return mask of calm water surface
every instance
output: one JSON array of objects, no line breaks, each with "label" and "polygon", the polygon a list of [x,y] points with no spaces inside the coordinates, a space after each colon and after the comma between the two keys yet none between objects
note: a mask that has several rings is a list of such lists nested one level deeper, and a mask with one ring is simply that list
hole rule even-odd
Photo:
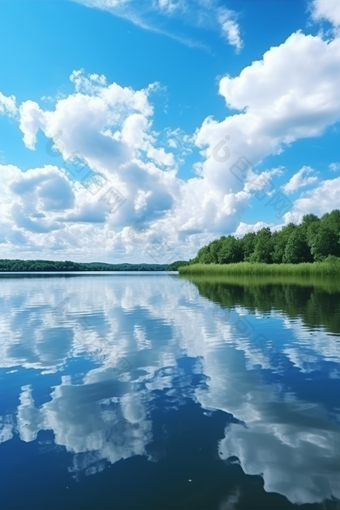
[{"label": "calm water surface", "polygon": [[164,274],[125,274],[97,275],[12,275],[0,277],[0,509],[50,510],[92,509],[133,510],[274,510],[281,509],[340,510],[340,284],[332,280],[313,280],[271,281],[251,279],[194,279],[190,281]]}]

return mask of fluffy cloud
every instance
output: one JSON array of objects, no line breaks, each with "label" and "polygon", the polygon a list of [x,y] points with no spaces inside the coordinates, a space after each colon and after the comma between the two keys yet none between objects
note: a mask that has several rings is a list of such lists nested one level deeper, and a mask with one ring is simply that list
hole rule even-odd
[{"label": "fluffy cloud", "polygon": [[304,166],[295,174],[291,178],[282,188],[285,193],[293,193],[297,191],[297,190],[301,188],[309,185],[315,183],[319,179],[314,175],[314,170],[310,167]]},{"label": "fluffy cloud", "polygon": [[260,221],[261,222],[257,222],[254,224],[247,224],[243,222],[241,222],[234,233],[235,236],[239,237],[243,237],[246,233],[256,232],[261,229],[270,226],[268,223]]},{"label": "fluffy cloud", "polygon": [[[145,216],[148,233],[146,243],[164,233],[170,238],[172,246],[177,243],[177,258],[184,258],[196,250],[203,237],[196,237],[178,248],[178,242],[193,234],[205,234],[206,226],[215,223],[217,231],[229,219],[232,228],[236,227],[238,216],[234,213],[245,206],[248,194],[244,193],[235,196],[216,187],[207,192],[207,183],[199,178],[191,179],[188,184],[176,177],[177,156],[157,145],[157,136],[151,130],[153,109],[148,99],[155,86],[141,91],[136,91],[113,84],[108,85],[103,77],[96,75],[85,76],[80,72],[74,72],[70,79],[75,83],[76,93],[58,101],[53,111],[42,110],[36,102],[28,101],[20,105],[20,125],[27,148],[34,149],[39,128],[49,139],[45,149],[65,170],[53,169],[54,180],[59,172],[59,181],[43,184],[50,167],[42,172],[35,168],[20,176],[20,171],[7,167],[2,167],[8,187],[7,196],[20,193],[26,186],[32,192],[24,207],[16,197],[15,204],[3,211],[6,219],[14,221],[14,228],[20,232],[53,233],[53,238],[34,239],[34,244],[63,248],[69,234],[73,236],[78,227],[84,230],[84,223],[92,224],[92,236],[82,235],[84,252],[89,253],[99,245],[104,246],[112,253],[113,242],[117,252],[122,248],[128,254],[136,251],[128,235],[129,226],[141,215]],[[86,191],[77,180],[90,169],[100,172],[126,199],[124,206],[113,214],[106,210],[106,205]],[[77,152],[86,160],[88,166],[76,168],[68,159]],[[175,144],[180,157],[183,150],[188,152],[189,140],[186,136],[180,143]],[[70,179],[63,203],[58,192],[62,182],[66,185],[66,174]],[[181,135],[173,131],[169,136],[175,139]],[[70,168],[76,176],[75,180],[67,172]],[[102,239],[106,236],[110,239],[105,244]],[[11,185],[15,173],[17,182]],[[88,240],[89,247],[84,246],[84,240]],[[103,222],[104,228],[94,225]],[[69,247],[74,250],[78,242]],[[51,193],[55,195],[53,204]],[[12,197],[7,203],[12,203]]]},{"label": "fluffy cloud", "polygon": [[37,133],[40,128],[50,140],[61,131],[62,135],[63,152],[66,157],[76,151],[84,153],[84,147],[98,166],[102,167],[96,156],[100,150],[101,158],[106,157],[111,159],[111,165],[116,162],[121,162],[131,157],[131,153],[124,148],[115,137],[115,132],[129,116],[137,112],[145,119],[153,114],[153,110],[148,101],[148,96],[152,89],[152,84],[147,90],[135,91],[126,87],[121,87],[115,83],[106,86],[105,80],[103,84],[97,75],[90,75],[87,79],[79,70],[71,74],[71,79],[75,84],[77,93],[59,100],[54,111],[46,111],[41,109],[37,103],[30,101],[24,102],[20,107],[20,128],[24,135],[24,142],[28,148],[34,149]]},{"label": "fluffy cloud", "polygon": [[[93,74],[86,76],[83,71],[74,71],[70,77],[76,92],[58,100],[52,110],[44,109],[38,103],[28,100],[19,106],[20,126],[26,146],[33,151],[39,130],[47,136],[46,151],[56,164],[48,184],[45,170],[31,169],[25,177],[12,167],[1,167],[5,180],[1,241],[4,245],[4,253],[10,253],[14,242],[21,246],[26,244],[27,252],[43,249],[44,256],[51,259],[51,253],[63,253],[63,258],[81,257],[85,260],[143,260],[152,262],[145,247],[156,238],[162,238],[179,259],[191,258],[200,246],[218,235],[231,232],[240,233],[255,227],[242,224],[242,215],[253,199],[250,183],[254,168],[268,156],[286,150],[295,140],[322,135],[327,127],[340,119],[340,38],[326,41],[319,36],[305,35],[298,31],[277,47],[273,47],[264,54],[263,59],[246,66],[237,77],[224,76],[220,81],[220,92],[231,112],[225,119],[219,122],[209,116],[191,138],[178,130],[165,129],[163,133],[155,133],[152,126],[154,110],[152,99],[161,87],[156,83],[138,91],[108,82],[103,75]],[[332,196],[338,184],[336,180],[318,185],[311,194],[302,195],[286,218],[299,218],[302,214],[337,207],[336,195],[334,201],[309,199],[329,186]],[[87,171],[100,172],[104,182],[118,191],[124,204],[113,213],[99,191],[85,189],[79,182]],[[177,169],[195,143],[201,151],[202,159],[194,165],[196,176],[184,181],[177,176]],[[284,186],[287,193],[308,184],[316,185],[316,178],[305,166]],[[140,217],[144,218],[145,242],[136,247],[129,235],[129,228]],[[262,178],[280,176],[284,168],[262,171]],[[69,159],[77,153],[86,161],[77,167]],[[242,174],[237,166],[240,156],[248,166]],[[20,186],[32,186],[31,193],[18,195]],[[42,180],[34,188],[32,178]],[[14,176],[17,183],[11,186]],[[267,223],[261,220],[257,226]]]},{"label": "fluffy cloud", "polygon": [[[1,170],[5,184],[3,206],[3,218],[21,232],[54,233],[48,240],[48,246],[62,246],[68,237],[75,234],[74,227],[84,230],[84,223],[94,223],[92,236],[80,236],[89,243],[83,250],[97,251],[95,237],[99,234],[99,245],[112,252],[112,243],[121,243],[132,244],[122,229],[130,226],[140,213],[146,215],[150,224],[156,216],[158,220],[171,208],[179,192],[180,182],[176,177],[177,161],[172,153],[157,145],[157,139],[151,131],[153,109],[148,100],[148,96],[154,89],[153,84],[146,90],[136,91],[113,84],[108,85],[102,76],[94,75],[86,77],[80,72],[74,72],[70,79],[75,83],[76,93],[58,101],[53,111],[42,110],[37,103],[26,101],[20,107],[20,125],[27,148],[34,149],[38,130],[43,131],[47,138],[46,151],[58,165],[62,165],[64,169],[50,166],[43,169],[32,169],[24,174],[14,167],[2,166]],[[122,196],[124,207],[112,213],[106,200],[100,198],[112,185]],[[78,182],[92,172],[99,172],[104,186],[102,191],[95,187],[87,189]],[[47,243],[39,239],[30,237],[32,246]],[[119,225],[115,236],[111,230],[114,225]],[[105,223],[104,232],[102,227],[97,223]],[[150,236],[155,234],[150,229]],[[76,241],[73,245],[81,245]]]},{"label": "fluffy cloud", "polygon": [[299,222],[305,214],[313,213],[320,216],[334,209],[339,209],[340,178],[339,178],[322,181],[315,189],[309,191],[304,194],[294,202],[294,208],[284,216],[285,221],[286,223],[293,222]]},{"label": "fluffy cloud", "polygon": [[329,21],[331,23],[336,27],[340,27],[340,5],[338,0],[326,0],[328,1],[320,0],[314,0],[312,3],[312,15],[314,19],[318,21],[323,20]]},{"label": "fluffy cloud", "polygon": [[3,178],[3,199],[1,205],[3,227],[3,235],[10,235],[14,232],[22,229],[22,233],[48,233],[60,228],[56,220],[57,216],[74,207],[75,203],[75,196],[71,185],[67,178],[56,167],[47,166],[22,173],[18,168],[11,166],[0,166],[0,172]]},{"label": "fluffy cloud", "polygon": [[[282,44],[267,51],[262,60],[254,62],[234,78],[227,76],[220,80],[220,94],[225,98],[226,104],[232,110],[240,110],[240,113],[230,114],[222,123],[208,117],[196,134],[196,144],[204,150],[205,160],[198,171],[209,184],[210,189],[214,187],[225,192],[232,189],[237,197],[237,190],[247,192],[247,172],[238,172],[238,179],[230,172],[241,156],[250,170],[270,154],[279,154],[296,140],[304,138],[322,135],[326,127],[340,119],[340,102],[338,92],[340,84],[340,72],[334,70],[340,70],[340,38],[327,42],[318,36],[307,36],[299,32],[293,34]],[[219,146],[221,162],[216,157],[216,150]],[[315,66],[315,60],[320,64]]]},{"label": "fluffy cloud", "polygon": [[265,53],[262,60],[254,62],[234,78],[227,76],[221,79],[219,89],[228,107],[241,112],[229,116],[223,121],[219,123],[208,117],[197,134],[197,142],[199,146],[209,145],[207,165],[216,167],[211,151],[225,135],[230,135],[230,140],[227,144],[232,155],[231,162],[241,156],[246,156],[254,166],[269,154],[278,153],[298,139],[321,135],[326,127],[340,119],[340,102],[338,91],[340,80],[340,38],[327,42],[318,36],[309,36],[298,32],[291,35],[284,43],[277,47],[273,47]]}]

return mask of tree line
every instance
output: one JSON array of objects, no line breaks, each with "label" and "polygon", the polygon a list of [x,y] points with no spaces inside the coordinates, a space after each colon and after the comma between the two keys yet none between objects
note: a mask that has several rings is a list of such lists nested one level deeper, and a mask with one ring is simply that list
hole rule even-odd
[{"label": "tree line", "polygon": [[180,261],[174,262],[170,265],[164,264],[135,264],[123,263],[119,264],[97,263],[81,263],[69,261],[28,260],[12,259],[0,259],[0,272],[20,272],[24,271],[33,272],[53,272],[76,271],[175,271],[180,265],[184,265],[188,262]]},{"label": "tree line", "polygon": [[296,264],[306,262],[320,262],[326,259],[330,260],[340,257],[340,210],[335,210],[325,214],[320,218],[313,214],[304,215],[301,224],[290,223],[279,230],[272,232],[270,228],[263,228],[255,233],[249,233],[240,238],[229,235],[213,241],[199,250],[197,256],[189,262],[190,264],[203,263],[227,264],[241,262],[288,264]]}]

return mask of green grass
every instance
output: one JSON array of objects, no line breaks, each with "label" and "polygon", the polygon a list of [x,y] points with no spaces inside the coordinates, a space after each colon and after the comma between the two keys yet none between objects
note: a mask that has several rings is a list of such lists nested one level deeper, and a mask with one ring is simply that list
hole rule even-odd
[{"label": "green grass", "polygon": [[322,262],[291,264],[275,264],[255,263],[243,262],[232,264],[194,264],[186,266],[182,266],[178,268],[180,275],[197,275],[201,274],[208,275],[290,275],[340,275],[340,261],[338,262]]}]

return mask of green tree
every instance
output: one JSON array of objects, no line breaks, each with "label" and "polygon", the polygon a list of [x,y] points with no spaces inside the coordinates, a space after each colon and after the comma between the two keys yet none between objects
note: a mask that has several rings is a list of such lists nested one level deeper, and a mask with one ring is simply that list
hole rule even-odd
[{"label": "green tree", "polygon": [[216,240],[209,244],[209,251],[212,263],[218,263],[219,261],[219,253],[221,246],[221,240]]},{"label": "green tree", "polygon": [[340,256],[339,236],[334,230],[330,228],[323,222],[315,222],[308,227],[307,235],[307,239],[309,247],[315,261],[321,261],[325,259],[328,255]]},{"label": "green tree", "polygon": [[336,234],[340,237],[340,210],[334,210],[330,213],[327,213],[322,216],[321,220],[322,224],[326,226]]},{"label": "green tree", "polygon": [[42,265],[38,263],[34,263],[36,264],[33,264],[32,269],[34,271],[42,271],[43,269],[42,270]]},{"label": "green tree", "polygon": [[312,258],[310,249],[308,245],[307,240],[303,232],[302,228],[295,228],[291,233],[287,242],[283,258],[283,263],[290,263],[295,264],[305,262],[312,262]]},{"label": "green tree", "polygon": [[305,233],[307,234],[307,231],[310,225],[320,222],[320,218],[319,218],[314,214],[306,214],[308,215],[304,215],[302,221],[301,226]]},{"label": "green tree", "polygon": [[268,263],[272,263],[272,257],[273,245],[272,234],[270,228],[266,227],[267,228],[263,228],[257,232],[254,252],[253,253],[250,259],[251,262]]},{"label": "green tree", "polygon": [[203,247],[198,251],[198,255],[197,255],[199,263],[203,263],[207,264],[212,263],[212,258],[209,245]]},{"label": "green tree", "polygon": [[239,262],[243,260],[243,255],[239,240],[232,236],[228,236],[222,240],[220,249],[218,253],[218,263],[223,264],[235,263]]},{"label": "green tree", "polygon": [[273,248],[272,259],[274,263],[284,263],[284,258],[285,252],[288,241],[291,235],[297,227],[294,223],[290,223],[279,231],[274,232],[272,236]]},{"label": "green tree", "polygon": [[239,241],[240,245],[240,246],[242,250],[243,260],[245,261],[249,261],[255,249],[256,236],[257,235],[253,232],[245,234]]}]

